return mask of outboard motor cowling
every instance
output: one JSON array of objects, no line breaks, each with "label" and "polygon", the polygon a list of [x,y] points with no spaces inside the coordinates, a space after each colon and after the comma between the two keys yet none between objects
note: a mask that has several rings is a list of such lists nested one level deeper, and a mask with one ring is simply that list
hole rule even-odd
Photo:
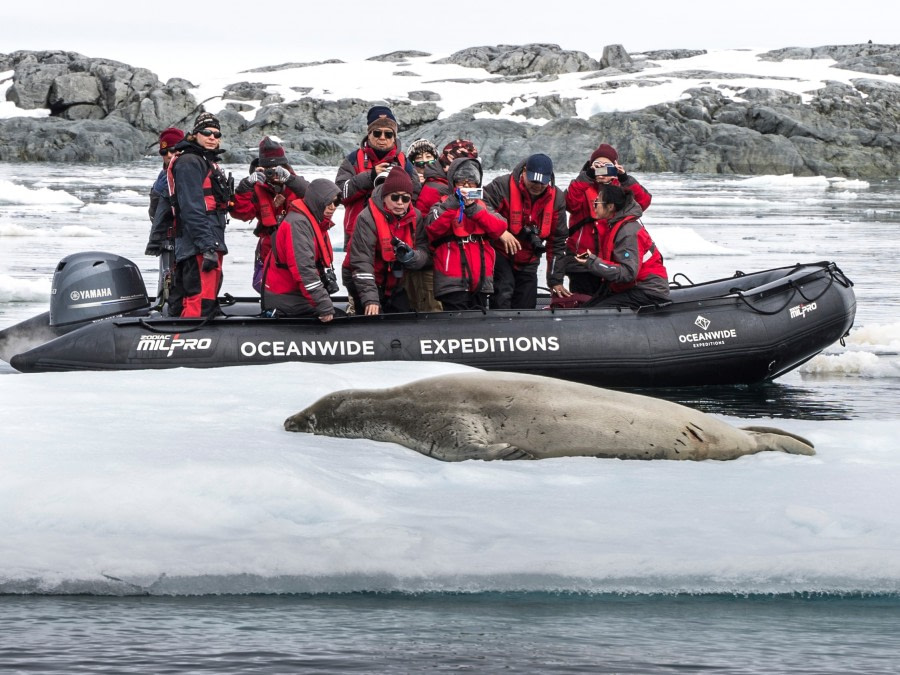
[{"label": "outboard motor cowling", "polygon": [[137,266],[131,261],[119,255],[97,251],[77,253],[67,256],[59,262],[53,277],[49,317],[49,325],[58,326],[81,322],[87,322],[148,308],[150,303],[142,276]]}]

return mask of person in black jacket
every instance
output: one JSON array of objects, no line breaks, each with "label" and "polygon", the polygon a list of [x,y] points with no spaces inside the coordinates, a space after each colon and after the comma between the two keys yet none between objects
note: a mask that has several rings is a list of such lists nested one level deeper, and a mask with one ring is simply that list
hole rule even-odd
[{"label": "person in black jacket", "polygon": [[174,264],[174,221],[168,195],[167,172],[169,164],[176,154],[175,146],[185,138],[184,131],[170,126],[159,134],[159,153],[163,160],[163,165],[150,192],[149,215],[152,223],[149,238],[145,250],[145,255],[159,257],[159,280],[157,294],[158,306],[162,308],[167,299],[171,287]]},{"label": "person in black jacket", "polygon": [[169,298],[170,315],[186,317],[213,316],[221,312],[217,298],[222,282],[222,260],[227,251],[224,240],[227,212],[230,206],[230,192],[227,179],[217,164],[221,135],[219,120],[213,114],[204,112],[199,115],[191,132],[175,149],[180,153],[171,161],[168,171],[170,194],[174,200],[176,228],[175,249],[176,265],[173,288]]}]

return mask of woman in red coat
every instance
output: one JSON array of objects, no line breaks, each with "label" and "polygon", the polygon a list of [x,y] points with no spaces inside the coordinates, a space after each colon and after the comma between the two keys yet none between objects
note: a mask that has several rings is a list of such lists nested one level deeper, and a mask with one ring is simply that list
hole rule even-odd
[{"label": "woman in red coat", "polygon": [[593,204],[594,217],[599,226],[599,244],[596,251],[588,250],[574,257],[576,265],[598,280],[600,288],[587,306],[637,307],[669,302],[668,276],[661,254],[639,218],[642,212],[631,192],[617,185],[608,184],[602,186]]},{"label": "woman in red coat", "polygon": [[467,197],[468,190],[479,187],[482,181],[482,170],[477,160],[459,158],[451,164],[447,175],[454,192],[433,207],[427,218],[426,232],[433,252],[434,270],[434,296],[442,302],[445,311],[486,308],[487,296],[493,292],[495,252],[490,240],[500,240],[510,255],[520,248],[518,240],[507,229],[507,223],[479,198]]},{"label": "woman in red coat", "polygon": [[[566,209],[570,213],[567,249],[572,255],[582,254],[589,249],[595,251],[599,249],[599,240],[604,224],[595,220],[592,206],[602,185],[618,185],[631,193],[636,203],[643,211],[650,206],[652,196],[633,176],[627,174],[625,169],[618,161],[619,156],[616,150],[608,144],[601,144],[591,155],[579,174],[570,184],[566,192]],[[578,266],[568,268],[567,273],[570,278],[570,290],[575,293],[593,294],[599,290],[600,282],[597,277],[587,274]]]}]

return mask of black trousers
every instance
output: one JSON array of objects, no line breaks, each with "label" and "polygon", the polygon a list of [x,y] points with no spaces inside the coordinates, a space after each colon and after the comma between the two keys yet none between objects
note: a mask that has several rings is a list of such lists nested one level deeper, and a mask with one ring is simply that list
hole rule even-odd
[{"label": "black trousers", "polygon": [[440,295],[437,299],[441,301],[444,311],[457,311],[479,309],[484,309],[487,305],[487,294],[483,293],[472,293],[465,291],[457,291]]},{"label": "black trousers", "polygon": [[493,279],[494,283],[494,291],[490,299],[491,309],[532,309],[536,308],[538,286],[537,275],[538,263],[529,264],[520,269],[516,269],[510,259],[498,253],[496,257]]},{"label": "black trousers", "polygon": [[[405,313],[413,311],[413,309],[405,285],[402,284],[394,287],[392,295],[388,298],[379,287],[379,300],[381,308],[381,312],[386,314],[395,313]],[[355,313],[359,315],[364,314],[365,306],[362,302],[361,298],[352,279],[344,278],[343,281],[348,293],[354,304]]]},{"label": "black trousers", "polygon": [[638,288],[633,288],[617,293],[609,293],[607,288],[602,289],[607,292],[601,292],[585,305],[592,307],[625,307],[637,309],[642,306],[647,306],[665,303],[669,302],[669,299],[649,294]]},{"label": "black trousers", "polygon": [[579,293],[593,296],[600,291],[603,284],[603,279],[588,272],[579,272],[575,273],[569,273],[569,290],[574,293]]}]

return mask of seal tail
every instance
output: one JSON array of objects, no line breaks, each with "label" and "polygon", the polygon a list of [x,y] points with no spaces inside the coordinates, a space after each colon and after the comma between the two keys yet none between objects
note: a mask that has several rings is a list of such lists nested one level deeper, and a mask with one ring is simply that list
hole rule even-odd
[{"label": "seal tail", "polygon": [[754,435],[761,446],[765,446],[765,449],[786,452],[791,454],[814,455],[815,451],[813,443],[804,437],[777,428],[761,426],[748,426],[741,429]]}]

